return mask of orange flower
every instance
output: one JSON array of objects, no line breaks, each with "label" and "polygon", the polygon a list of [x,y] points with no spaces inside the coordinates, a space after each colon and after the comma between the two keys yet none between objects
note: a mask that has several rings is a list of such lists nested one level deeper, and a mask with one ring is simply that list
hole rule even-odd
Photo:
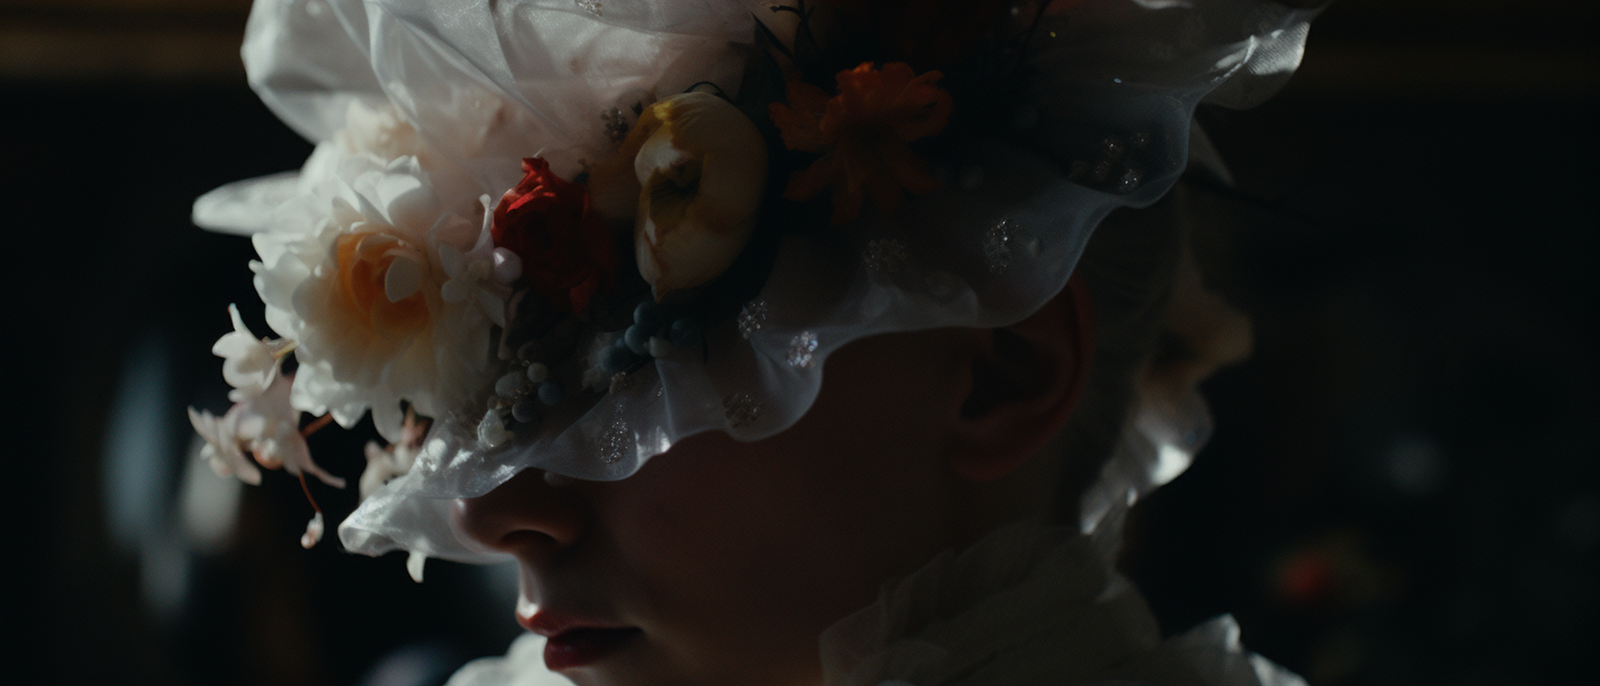
[{"label": "orange flower", "polygon": [[825,153],[813,165],[791,176],[784,197],[793,201],[806,201],[832,186],[834,208],[832,223],[836,225],[858,217],[864,200],[870,198],[879,211],[892,212],[902,200],[901,189],[919,195],[935,191],[941,184],[928,173],[925,162],[909,149],[908,142],[940,132],[947,123],[953,104],[950,96],[936,85],[942,74],[933,70],[917,76],[906,63],[888,63],[879,71],[870,62],[837,74],[839,94],[830,98],[822,89],[796,80],[788,82],[788,104],[772,103],[768,113],[781,133],[787,149]]}]

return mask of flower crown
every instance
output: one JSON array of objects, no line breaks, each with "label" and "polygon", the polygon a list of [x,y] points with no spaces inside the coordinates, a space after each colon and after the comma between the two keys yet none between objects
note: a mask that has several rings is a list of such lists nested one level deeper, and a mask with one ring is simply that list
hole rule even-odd
[{"label": "flower crown", "polygon": [[[403,546],[417,555],[482,558],[454,538],[442,513],[442,499],[482,494],[527,466],[590,479],[621,479],[686,435],[715,429],[748,441],[781,432],[810,407],[827,353],[857,338],[881,332],[953,325],[994,326],[1025,317],[1060,290],[1095,223],[1116,206],[1154,202],[1183,168],[1191,108],[1218,88],[1288,72],[1262,48],[1300,42],[1305,17],[1266,2],[1232,0],[1226,10],[1152,9],[1140,2],[728,2],[690,9],[624,2],[530,3],[257,0],[244,51],[253,83],[270,106],[319,145],[298,176],[231,184],[197,201],[197,224],[252,234],[260,259],[250,264],[275,339],[256,338],[231,311],[234,329],[215,344],[235,406],[222,416],[189,411],[213,468],[255,483],[263,466],[344,486],[312,460],[303,436],[331,421],[349,428],[369,413],[387,445],[369,444],[359,509],[340,530],[346,546],[373,554]],[[315,545],[324,525],[319,511],[302,542]]]}]

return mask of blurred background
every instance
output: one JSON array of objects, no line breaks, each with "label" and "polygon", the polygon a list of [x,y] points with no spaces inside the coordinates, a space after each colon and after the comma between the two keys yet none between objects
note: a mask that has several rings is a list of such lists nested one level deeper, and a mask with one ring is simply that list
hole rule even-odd
[{"label": "blurred background", "polygon": [[[1600,481],[1596,477],[1596,253],[1600,102],[1600,4],[1589,0],[1338,0],[1313,27],[1304,67],[1279,98],[1251,112],[1203,111],[1200,118],[1234,166],[1240,188],[1218,199],[1240,220],[1219,239],[1215,284],[1256,319],[1256,356],[1207,384],[1220,429],[1193,469],[1140,508],[1124,563],[1170,632],[1233,611],[1249,646],[1320,684],[1590,683],[1578,660],[1599,644]],[[271,471],[260,488],[240,488],[194,462],[185,405],[223,412],[226,390],[209,345],[229,327],[225,306],[236,301],[257,332],[267,331],[244,264],[254,255],[247,240],[203,233],[187,221],[193,197],[224,182],[298,167],[311,147],[279,123],[246,88],[238,53],[248,0],[0,0],[0,98],[4,132],[7,294],[5,388],[18,430],[6,449],[4,618],[19,636],[4,642],[6,683],[436,683],[467,658],[501,652],[518,630],[510,617],[515,584],[500,572],[430,561],[424,585],[409,581],[402,556],[373,559],[343,554],[333,540],[306,552],[297,541],[311,512],[294,479]],[[337,474],[360,472],[362,432],[323,431],[312,438],[319,460]],[[355,494],[311,486],[334,522],[354,507]]]}]

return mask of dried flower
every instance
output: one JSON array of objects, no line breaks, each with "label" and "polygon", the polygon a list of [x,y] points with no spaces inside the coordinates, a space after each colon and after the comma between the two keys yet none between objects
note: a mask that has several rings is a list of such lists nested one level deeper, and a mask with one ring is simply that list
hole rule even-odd
[{"label": "dried flower", "polygon": [[919,195],[937,190],[940,182],[927,172],[926,163],[907,147],[909,142],[938,133],[946,124],[954,104],[949,95],[935,84],[943,75],[935,70],[917,76],[906,63],[888,63],[879,71],[870,62],[837,74],[839,94],[830,98],[821,88],[796,80],[788,82],[788,104],[772,103],[768,113],[779,128],[787,149],[823,153],[822,157],[806,169],[791,175],[784,197],[794,201],[807,201],[831,186],[834,206],[832,221],[836,225],[858,217],[863,203],[868,197],[880,211],[890,212],[901,203],[901,189]]},{"label": "dried flower", "polygon": [[[220,476],[235,475],[248,484],[260,484],[261,475],[255,464],[271,469],[282,469],[294,475],[309,473],[329,485],[344,488],[344,480],[329,473],[315,463],[298,425],[300,413],[289,405],[293,376],[277,374],[273,382],[261,393],[237,403],[219,419],[210,413],[189,408],[190,423],[207,444],[200,454]],[[255,465],[245,458],[247,453],[254,457]]]}]

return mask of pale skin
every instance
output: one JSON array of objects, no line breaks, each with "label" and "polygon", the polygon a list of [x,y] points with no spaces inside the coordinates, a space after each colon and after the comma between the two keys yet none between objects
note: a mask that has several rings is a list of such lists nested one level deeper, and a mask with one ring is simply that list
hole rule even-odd
[{"label": "pale skin", "polygon": [[818,684],[822,679],[817,637],[828,626],[875,600],[883,583],[915,570],[944,549],[968,545],[996,526],[1047,511],[1056,488],[1057,456],[1044,448],[1070,418],[1087,368],[1092,314],[1080,287],[1073,285],[1031,318],[1004,329],[949,329],[872,337],[844,347],[826,362],[823,390],[805,418],[788,430],[762,442],[740,443],[719,432],[690,437],[621,482],[582,482],[528,470],[481,498],[458,501],[457,524],[470,538],[516,556],[521,572],[521,612],[554,612],[611,627],[638,627],[641,637],[598,661],[561,672],[579,684]]}]

